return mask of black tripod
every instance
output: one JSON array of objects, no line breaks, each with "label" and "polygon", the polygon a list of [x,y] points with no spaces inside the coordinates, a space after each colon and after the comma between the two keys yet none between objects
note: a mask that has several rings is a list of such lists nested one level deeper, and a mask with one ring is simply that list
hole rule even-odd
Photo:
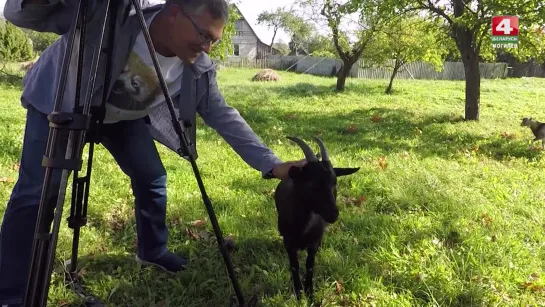
[{"label": "black tripod", "polygon": [[[73,171],[73,184],[71,210],[67,225],[74,230],[72,253],[68,275],[73,290],[85,299],[88,306],[102,306],[99,300],[90,295],[78,282],[77,267],[80,228],[86,225],[90,177],[91,173],[94,144],[99,142],[98,130],[102,124],[105,104],[108,94],[108,87],[112,78],[111,71],[112,51],[115,41],[115,17],[122,1],[116,0],[104,0],[106,7],[103,18],[98,46],[93,54],[87,89],[82,106],[80,94],[84,56],[85,37],[87,24],[88,0],[80,0],[76,8],[63,61],[60,81],[58,86],[54,111],[48,116],[50,129],[48,141],[42,164],[46,168],[43,187],[33,245],[33,252],[29,278],[24,301],[24,307],[37,307],[46,306],[66,190],[69,173]],[[179,155],[188,157],[195,175],[223,257],[240,306],[246,306],[245,301],[235,274],[228,250],[228,245],[224,239],[211,204],[206,192],[194,157],[189,149],[190,143],[186,123],[182,124],[176,117],[174,106],[163,77],[147,27],[139,0],[131,0],[153,61],[156,72],[172,118],[172,122],[180,142]],[[79,40],[79,46],[75,106],[73,113],[60,112],[70,64],[72,52],[76,36]],[[100,54],[107,53],[106,72],[101,107],[91,107]],[[52,193],[52,173],[54,169],[63,170],[55,206],[50,200]],[[86,143],[89,143],[89,155],[86,175],[82,177],[77,176],[82,167],[82,153]],[[60,147],[60,135],[68,133],[68,143]],[[109,19],[108,45],[103,46],[105,31]]]}]

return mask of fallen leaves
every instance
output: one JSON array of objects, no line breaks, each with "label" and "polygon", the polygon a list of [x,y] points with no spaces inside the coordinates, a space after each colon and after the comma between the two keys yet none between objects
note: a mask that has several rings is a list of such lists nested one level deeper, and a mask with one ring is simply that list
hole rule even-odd
[{"label": "fallen leaves", "polygon": [[342,293],[343,287],[342,283],[339,281],[335,281],[336,291],[336,293],[340,295]]},{"label": "fallen leaves", "polygon": [[13,178],[5,177],[0,177],[0,183],[13,183],[14,181],[14,179]]},{"label": "fallen leaves", "polygon": [[[188,227],[186,227],[184,231],[187,236],[191,239],[195,241],[200,241],[209,242],[216,241],[216,237],[214,233],[202,228],[206,225],[206,220],[198,219],[187,223]],[[224,237],[228,249],[234,248],[234,242],[235,238],[233,234],[229,234],[228,236]]]},{"label": "fallen leaves", "polygon": [[185,234],[190,238],[194,240],[199,240],[200,238],[196,232],[195,232],[189,228],[185,228]]},{"label": "fallen leaves", "polygon": [[536,292],[541,292],[545,290],[545,286],[539,275],[537,273],[533,273],[529,276],[528,280],[523,283],[522,282],[521,288],[528,290],[535,293]]},{"label": "fallen leaves", "polygon": [[513,139],[515,138],[514,134],[507,132],[503,131],[505,132],[501,132],[500,135],[501,138],[509,139]]},{"label": "fallen leaves", "polygon": [[197,227],[201,227],[205,225],[205,221],[203,220],[195,220],[189,223],[192,224],[190,225]]},{"label": "fallen leaves", "polygon": [[489,228],[492,222],[492,218],[485,212],[483,212],[481,216],[481,222],[484,228]]},{"label": "fallen leaves", "polygon": [[386,157],[387,156],[381,156],[379,159],[378,164],[380,168],[384,170],[385,169],[387,168],[388,164]]},{"label": "fallen leaves", "polygon": [[371,121],[376,123],[384,121],[383,120],[383,118],[379,115],[374,115],[371,117]]},{"label": "fallen leaves", "polygon": [[355,133],[357,130],[356,125],[354,124],[352,124],[345,130],[349,133]]},{"label": "fallen leaves", "polygon": [[362,205],[366,200],[366,196],[363,195],[359,197],[354,197],[348,196],[342,197],[341,200],[342,202],[348,205],[357,206]]}]

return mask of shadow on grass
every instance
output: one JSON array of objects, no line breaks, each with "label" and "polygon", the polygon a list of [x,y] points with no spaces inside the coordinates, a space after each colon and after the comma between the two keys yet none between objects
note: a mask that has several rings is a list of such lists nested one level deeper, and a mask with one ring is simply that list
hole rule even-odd
[{"label": "shadow on grass", "polygon": [[[405,246],[418,246],[424,242],[435,238],[443,245],[437,249],[450,249],[453,254],[458,253],[461,259],[467,256],[467,251],[462,246],[465,239],[460,233],[459,221],[465,217],[462,211],[452,210],[449,205],[456,206],[457,202],[451,194],[437,192],[432,203],[425,195],[411,203],[402,203],[388,197],[381,197],[383,190],[378,184],[369,183],[361,195],[368,195],[370,200],[365,205],[349,203],[341,190],[338,199],[341,215],[339,222],[330,226],[324,238],[325,251],[321,251],[316,261],[315,280],[318,289],[322,288],[323,294],[332,281],[338,278],[344,280],[347,293],[354,291],[358,293],[369,287],[368,283],[377,282],[391,291],[404,296],[408,291],[419,304],[438,303],[453,306],[476,306],[483,303],[485,295],[478,285],[468,284],[459,291],[453,292],[449,282],[439,278],[433,281],[427,280],[427,284],[415,277],[414,272],[417,268],[408,269],[389,262],[387,258],[397,254],[387,249],[394,245],[402,256],[411,251],[405,250]],[[263,295],[274,295],[274,291],[281,291],[290,296],[291,284],[288,259],[280,237],[272,240],[259,238],[252,239],[244,238],[237,243],[241,257],[248,262],[269,268],[273,262],[282,267],[280,282],[273,283],[266,279],[255,279],[271,290]],[[255,181],[236,179],[230,183],[232,190],[239,189],[271,197],[266,202],[266,206],[273,206],[271,186]],[[404,223],[400,223],[400,219],[407,219],[407,215],[426,216],[430,214],[437,220],[434,225],[415,230]],[[276,214],[262,228],[276,231]],[[238,220],[235,229],[246,229],[253,222]],[[300,252],[300,266],[304,268],[305,252]],[[350,268],[358,268],[358,277]],[[466,267],[467,273],[472,271],[472,267]],[[459,280],[465,283],[463,273]],[[392,243],[392,237],[396,238],[396,243]],[[262,251],[256,255],[255,250]]]},{"label": "shadow on grass", "polygon": [[[378,281],[386,288],[401,295],[409,291],[420,303],[447,303],[453,306],[480,305],[485,294],[478,291],[478,284],[454,293],[444,279],[433,282],[433,289],[413,276],[414,272],[392,267],[379,251],[392,245],[392,235],[396,237],[396,247],[416,245],[423,240],[438,238],[448,248],[460,251],[462,259],[467,252],[458,248],[464,241],[456,227],[459,213],[440,215],[441,221],[434,226],[414,231],[409,230],[396,219],[395,204],[384,204],[390,200],[384,200],[365,207],[358,213],[354,207],[341,201],[341,218],[338,223],[331,225],[324,239],[325,251],[321,251],[316,261],[315,280],[316,290],[325,293],[334,278],[345,280],[346,291],[363,291],[361,283]],[[121,230],[113,231],[110,240],[112,246],[127,251],[130,255],[120,255],[101,253],[79,257],[91,285],[102,292],[94,293],[116,306],[148,306],[166,299],[172,306],[213,306],[226,299],[233,293],[225,267],[210,226],[203,228],[193,228],[194,233],[201,237],[196,239],[183,232],[185,225],[170,224],[171,233],[170,248],[190,257],[191,266],[186,272],[174,276],[152,269],[137,271],[134,259],[135,245],[127,236],[137,237],[133,232],[134,218],[129,218]],[[281,240],[276,231],[276,216],[258,220],[254,217],[236,220],[230,226],[235,229],[249,229],[259,222],[264,232],[235,238],[235,249],[230,255],[245,295],[256,294],[263,300],[281,297],[289,299],[292,293],[288,259]],[[238,189],[246,189],[265,194],[270,193],[267,187],[259,183],[245,182],[233,182]],[[94,227],[107,229],[112,226],[94,217]],[[217,215],[227,211],[226,204],[214,202]],[[99,286],[103,280],[113,280],[114,286],[105,290]],[[362,234],[355,243],[347,232]],[[427,214],[421,208],[420,211],[410,210],[402,214]],[[369,194],[380,194],[380,188],[376,185]],[[301,252],[299,258],[304,269],[305,252]],[[207,231],[209,237],[204,240],[199,230]],[[274,206],[269,200],[265,205]],[[332,252],[343,257],[331,256]],[[400,249],[400,253],[408,252]],[[357,273],[352,268],[358,268]]]},{"label": "shadow on grass", "polygon": [[15,74],[16,73],[9,73],[3,72],[1,66],[0,69],[0,84],[21,87],[22,90],[22,82],[23,76]]},{"label": "shadow on grass", "polygon": [[[294,135],[309,139],[313,134],[321,137],[327,145],[353,152],[364,149],[371,150],[377,150],[384,154],[412,152],[424,157],[437,156],[445,158],[449,158],[461,153],[475,151],[479,154],[497,160],[502,160],[507,157],[524,158],[532,160],[540,156],[539,151],[528,150],[528,144],[501,136],[502,131],[497,131],[497,135],[491,136],[470,132],[468,126],[476,124],[471,122],[465,122],[461,117],[446,113],[421,118],[409,110],[382,107],[364,109],[353,111],[346,114],[335,114],[329,115],[316,112],[288,112],[278,109],[270,110],[248,106],[239,108],[240,113],[250,124],[256,133],[268,143],[279,139],[283,139],[288,135]],[[270,128],[279,125],[283,127],[281,132]]]},{"label": "shadow on grass", "polygon": [[[324,98],[344,94],[336,90],[336,86],[334,84],[328,85],[320,85],[304,82],[299,82],[297,83],[288,85],[274,84],[266,84],[267,91],[262,91],[256,90],[255,83],[250,84],[246,83],[238,85],[235,87],[225,89],[230,91],[229,96],[231,101],[245,100],[249,99],[245,95],[252,94],[252,100],[256,103],[269,100],[271,94],[277,96],[282,99],[288,100],[312,97]],[[359,95],[372,95],[383,94],[384,88],[381,86],[369,85],[362,83],[356,84],[348,84],[345,91],[352,94],[356,93]]]},{"label": "shadow on grass", "polygon": [[[81,255],[78,259],[78,270],[83,278],[83,286],[107,306],[228,306],[229,301],[235,294],[223,260],[214,239],[203,243],[198,243],[201,247],[197,254],[189,258],[189,266],[183,271],[175,274],[169,273],[154,267],[141,267],[135,261],[133,254],[127,255],[119,255],[104,253]],[[252,256],[253,250],[266,248],[273,251],[282,252],[275,240],[250,239],[237,241],[235,249],[230,253],[233,265],[237,274],[237,278],[247,302],[254,295],[260,300],[268,295],[277,295],[279,291],[288,291],[266,282],[260,278],[261,269],[256,265]],[[58,273],[62,271],[62,267],[58,265],[54,269]],[[187,251],[177,252],[187,258]],[[80,306],[73,304],[69,306]]]}]

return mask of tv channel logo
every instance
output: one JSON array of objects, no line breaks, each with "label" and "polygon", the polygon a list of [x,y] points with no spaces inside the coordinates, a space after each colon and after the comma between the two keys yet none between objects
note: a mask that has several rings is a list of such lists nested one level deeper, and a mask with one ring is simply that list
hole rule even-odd
[{"label": "tv channel logo", "polygon": [[519,20],[518,16],[509,16],[504,15],[504,16],[492,16],[491,37],[492,43],[494,48],[517,48],[519,39]]}]

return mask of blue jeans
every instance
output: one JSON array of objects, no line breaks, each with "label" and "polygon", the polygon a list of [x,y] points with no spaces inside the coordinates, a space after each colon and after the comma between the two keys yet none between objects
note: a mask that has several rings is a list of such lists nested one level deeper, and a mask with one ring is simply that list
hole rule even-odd
[{"label": "blue jeans", "polygon": [[[27,117],[18,179],[8,202],[0,232],[0,305],[22,303],[28,279],[34,233],[45,172],[45,168],[41,165],[47,142],[49,132],[47,116],[29,106]],[[167,198],[166,193],[166,172],[144,119],[126,121],[113,124],[103,125],[102,133],[103,137],[102,144],[112,155],[124,173],[130,177],[135,201],[135,211],[138,245],[137,253],[139,257],[145,260],[154,260],[166,253],[168,230],[165,223]],[[50,202],[56,201],[62,170],[55,170],[53,176]],[[62,137],[65,143],[68,137]],[[90,194],[94,190],[91,185]],[[101,161],[94,161],[95,165]]]}]

